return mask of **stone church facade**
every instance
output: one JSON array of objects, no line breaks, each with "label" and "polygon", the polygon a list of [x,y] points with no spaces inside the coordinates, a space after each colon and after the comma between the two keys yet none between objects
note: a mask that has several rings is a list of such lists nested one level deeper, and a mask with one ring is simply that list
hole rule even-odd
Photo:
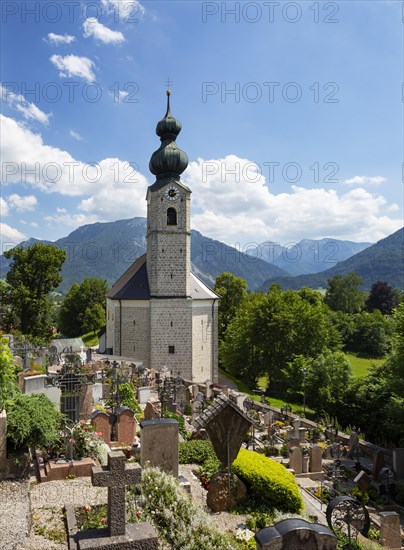
[{"label": "stone church facade", "polygon": [[181,123],[170,114],[170,91],[167,95],[167,113],[157,125],[156,134],[161,138],[161,146],[152,156],[148,167],[157,180],[147,190],[147,253],[136,260],[113,286],[107,296],[107,348],[111,348],[114,355],[124,356],[142,362],[148,368],[159,370],[165,365],[175,377],[178,373],[184,378],[196,382],[217,381],[218,349],[218,296],[191,272],[191,245],[190,212],[191,190],[181,182],[180,176],[188,164],[188,157],[177,145],[175,140],[181,130]]}]

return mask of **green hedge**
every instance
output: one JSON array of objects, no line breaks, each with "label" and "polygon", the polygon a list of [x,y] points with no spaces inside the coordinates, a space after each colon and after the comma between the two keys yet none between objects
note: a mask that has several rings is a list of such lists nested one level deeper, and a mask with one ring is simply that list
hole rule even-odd
[{"label": "green hedge", "polygon": [[202,464],[209,460],[215,459],[217,460],[212,444],[209,440],[191,440],[180,443],[179,448],[179,462],[182,464]]},{"label": "green hedge", "polygon": [[276,508],[282,511],[296,513],[300,511],[304,505],[297,485],[292,474],[286,470],[284,466],[256,452],[241,449],[232,466],[233,472],[249,486],[252,495],[258,501],[270,507]]}]

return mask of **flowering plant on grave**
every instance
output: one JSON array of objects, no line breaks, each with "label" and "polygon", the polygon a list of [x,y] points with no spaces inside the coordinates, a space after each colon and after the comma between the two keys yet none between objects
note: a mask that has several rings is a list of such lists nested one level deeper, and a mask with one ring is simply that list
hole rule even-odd
[{"label": "flowering plant on grave", "polygon": [[74,445],[74,457],[79,458],[90,457],[99,459],[101,452],[101,448],[103,441],[101,437],[102,433],[96,431],[92,425],[82,420],[74,426],[72,433],[72,441]]}]

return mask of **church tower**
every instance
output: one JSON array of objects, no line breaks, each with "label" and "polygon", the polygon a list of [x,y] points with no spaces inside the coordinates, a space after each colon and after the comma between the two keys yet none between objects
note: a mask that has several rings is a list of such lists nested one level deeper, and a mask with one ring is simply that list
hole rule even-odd
[{"label": "church tower", "polygon": [[184,379],[196,382],[217,381],[218,371],[218,301],[220,297],[203,283],[191,270],[190,189],[181,182],[181,176],[188,164],[188,156],[176,145],[176,139],[181,130],[181,123],[172,116],[170,110],[170,92],[167,90],[167,112],[157,125],[156,132],[162,144],[151,156],[149,167],[156,180],[147,190],[147,253],[137,259],[116,282],[107,295],[107,307],[106,346],[111,354],[141,362],[147,367],[160,371],[164,365],[175,376],[179,373]]},{"label": "church tower", "polygon": [[189,298],[190,294],[190,189],[181,183],[180,176],[188,165],[188,157],[176,144],[176,139],[181,130],[181,123],[170,114],[170,91],[167,91],[167,111],[163,119],[157,123],[156,134],[161,138],[161,144],[158,150],[154,152],[150,160],[149,168],[152,174],[156,176],[156,182],[148,188],[147,197],[147,269],[151,298],[170,298],[174,297]]}]

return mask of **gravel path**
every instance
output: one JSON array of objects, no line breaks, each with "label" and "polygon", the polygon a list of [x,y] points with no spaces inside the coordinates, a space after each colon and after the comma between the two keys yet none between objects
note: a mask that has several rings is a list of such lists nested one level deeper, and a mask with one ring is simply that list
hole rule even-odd
[{"label": "gravel path", "polygon": [[0,550],[20,550],[29,534],[30,524],[30,512],[29,481],[18,482],[14,481],[4,481],[0,483]]}]

